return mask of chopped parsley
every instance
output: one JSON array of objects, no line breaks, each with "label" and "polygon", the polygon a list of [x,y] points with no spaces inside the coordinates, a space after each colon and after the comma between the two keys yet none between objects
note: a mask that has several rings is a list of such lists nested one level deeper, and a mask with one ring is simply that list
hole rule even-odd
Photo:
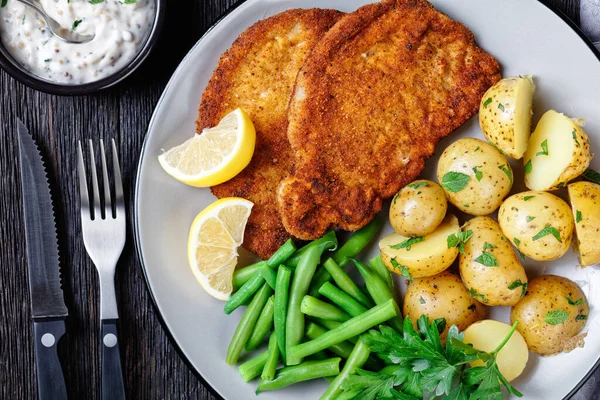
[{"label": "chopped parsley", "polygon": [[508,286],[509,291],[510,290],[514,290],[518,288],[518,287],[522,287],[522,292],[520,298],[523,298],[525,295],[527,290],[528,284],[527,282],[523,283],[521,280],[517,280],[513,282]]},{"label": "chopped parsley", "polygon": [[485,295],[478,293],[472,288],[470,288],[469,291],[470,296],[474,298],[480,297],[479,298],[485,303],[487,303],[489,301],[486,297]]},{"label": "chopped parsley", "polygon": [[585,180],[598,184],[600,184],[600,173],[591,169],[587,169],[582,175]]},{"label": "chopped parsley", "polygon": [[472,312],[476,312],[476,306],[475,304],[471,304],[468,308],[468,309],[474,311]]},{"label": "chopped parsley", "polygon": [[395,193],[397,194],[393,197],[392,203],[393,201],[393,204],[396,204],[397,199],[399,195],[399,193]]},{"label": "chopped parsley", "polygon": [[488,98],[483,104],[484,108],[488,106],[492,101],[492,98]]},{"label": "chopped parsley", "polygon": [[485,241],[483,248],[482,254],[475,259],[475,261],[483,265],[488,267],[492,267],[499,266],[498,260],[495,258],[493,254],[487,251],[487,250],[497,248],[497,246],[495,246],[486,242]]},{"label": "chopped parsley", "polygon": [[570,297],[565,297],[569,305],[575,306],[579,306],[579,305],[583,304],[583,299],[581,298],[576,301],[575,301]]},{"label": "chopped parsley", "polygon": [[78,26],[79,26],[82,21],[80,18],[79,20],[75,20],[73,23],[72,27],[72,31],[75,31]]},{"label": "chopped parsley", "polygon": [[544,228],[537,234],[531,238],[535,241],[544,237],[548,235],[550,235],[554,236],[557,241],[561,243],[562,243],[561,237],[560,236],[560,232],[555,228],[550,225],[548,225]]},{"label": "chopped parsley", "polygon": [[480,146],[477,146],[475,150],[473,151],[476,152],[480,150]]},{"label": "chopped parsley", "polygon": [[498,167],[500,169],[507,175],[512,185],[513,181],[513,173],[510,167],[506,165],[503,164]]},{"label": "chopped parsley", "polygon": [[498,104],[498,109],[502,111],[503,113],[505,110],[505,108],[503,104],[501,103]]},{"label": "chopped parsley", "polygon": [[549,155],[548,151],[548,147],[547,140],[546,138],[541,144],[542,151],[541,151],[537,153],[536,152],[536,156],[540,156],[543,155],[547,156]]},{"label": "chopped parsley", "polygon": [[449,192],[455,193],[460,191],[464,189],[468,185],[470,178],[469,176],[463,173],[459,172],[450,171],[445,174],[442,178],[442,187]]},{"label": "chopped parsley", "polygon": [[521,242],[518,238],[514,237],[516,238],[513,239],[515,244],[518,246],[520,246]]},{"label": "chopped parsley", "polygon": [[561,310],[551,310],[546,314],[545,318],[545,322],[550,325],[556,325],[560,324],[564,322],[568,319],[569,315],[567,311]]},{"label": "chopped parsley", "polygon": [[525,165],[524,168],[524,173],[527,174],[531,173],[532,169],[532,164],[530,159]]},{"label": "chopped parsley", "polygon": [[572,132],[572,136],[575,141],[576,144],[579,148],[580,144],[578,141],[577,137],[577,133],[575,129]]},{"label": "chopped parsley", "polygon": [[479,181],[481,181],[483,174],[478,168],[481,168],[481,166],[476,166],[472,168],[472,169],[475,174],[476,179]]},{"label": "chopped parsley", "polygon": [[581,315],[577,315],[575,319],[578,321],[581,320],[587,320],[587,315],[583,314],[579,314]]},{"label": "chopped parsley", "polygon": [[425,240],[425,238],[423,237],[413,237],[415,238],[410,238],[405,240],[402,242],[395,245],[391,245],[390,248],[397,250],[399,249],[406,248],[406,251],[410,251],[412,245],[421,242]]},{"label": "chopped parsley", "polygon": [[421,295],[419,299],[420,304],[425,304],[426,302]]},{"label": "chopped parsley", "polygon": [[395,258],[391,258],[391,263],[394,269],[398,269],[404,277],[410,281],[411,282],[413,281],[412,274],[411,276],[409,269],[408,271],[408,267],[401,265],[397,262]]},{"label": "chopped parsley", "polygon": [[7,5],[7,0],[2,0],[1,3],[0,7],[3,8]]},{"label": "chopped parsley", "polygon": [[528,201],[536,197],[537,196],[525,196],[524,199],[524,201]]},{"label": "chopped parsley", "polygon": [[89,0],[88,2],[91,4],[99,4],[103,2],[105,0]]},{"label": "chopped parsley", "polygon": [[532,216],[527,216],[526,219],[527,222],[529,222],[533,221],[536,217]]},{"label": "chopped parsley", "polygon": [[412,183],[407,185],[407,187],[415,189],[418,189],[422,187],[427,186],[428,182],[424,181],[425,182],[418,182]]},{"label": "chopped parsley", "polygon": [[581,222],[583,218],[582,215],[581,211],[580,210],[576,210],[576,223],[577,223]]}]

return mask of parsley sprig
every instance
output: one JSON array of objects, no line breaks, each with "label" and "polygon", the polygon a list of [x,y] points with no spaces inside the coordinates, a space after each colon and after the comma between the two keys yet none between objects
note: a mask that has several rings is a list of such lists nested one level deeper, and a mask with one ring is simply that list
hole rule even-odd
[{"label": "parsley sprig", "polygon": [[[423,398],[423,394],[434,397],[443,396],[447,399],[462,400],[476,400],[485,399],[499,400],[503,398],[501,385],[505,385],[507,392],[522,398],[522,394],[512,387],[499,371],[496,359],[498,353],[508,341],[516,329],[516,323],[498,347],[491,353],[483,352],[463,343],[464,336],[455,325],[449,329],[445,347],[441,344],[440,333],[445,329],[445,319],[437,319],[430,323],[427,317],[421,316],[417,323],[417,331],[408,317],[404,322],[404,331],[402,335],[388,326],[380,326],[378,330],[372,330],[361,336],[372,352],[388,363],[392,364],[377,372],[358,370],[357,374],[349,376],[342,386],[346,395],[366,400],[379,399],[392,399],[413,400]],[[468,367],[469,362],[480,360],[486,365],[475,367]]]},{"label": "parsley sprig", "polygon": [[460,253],[465,254],[464,244],[466,244],[473,235],[473,230],[467,230],[465,231],[460,231],[456,234],[452,234],[447,237],[447,246],[449,249],[454,247],[458,247]]}]

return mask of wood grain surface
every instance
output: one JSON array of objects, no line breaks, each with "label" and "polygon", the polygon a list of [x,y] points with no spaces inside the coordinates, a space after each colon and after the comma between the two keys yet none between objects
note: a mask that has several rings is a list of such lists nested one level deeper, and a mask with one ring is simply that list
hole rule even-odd
[{"label": "wood grain surface", "polygon": [[[0,110],[0,218],[0,399],[35,399],[37,395],[27,279],[23,219],[21,214],[20,183],[16,134],[16,117],[24,121],[40,146],[48,167],[59,235],[60,257],[65,300],[70,313],[67,323],[67,334],[58,345],[70,399],[100,399],[99,296],[96,271],[85,251],[81,237],[78,203],[75,148],[78,140],[115,138],[120,154],[130,220],[126,247],[118,266],[116,279],[120,321],[121,348],[128,399],[211,399],[215,398],[181,359],[162,326],[153,306],[135,250],[131,223],[133,188],[140,150],[152,112],[170,76],[184,55],[200,37],[224,12],[235,4],[234,0],[186,0],[168,3],[165,25],[156,48],[140,69],[121,84],[98,94],[78,97],[60,97],[37,92],[15,81],[2,71],[0,75],[0,91],[2,95]],[[578,23],[579,0],[551,0],[552,4]],[[595,378],[575,397],[580,400],[600,398],[595,392]]]}]

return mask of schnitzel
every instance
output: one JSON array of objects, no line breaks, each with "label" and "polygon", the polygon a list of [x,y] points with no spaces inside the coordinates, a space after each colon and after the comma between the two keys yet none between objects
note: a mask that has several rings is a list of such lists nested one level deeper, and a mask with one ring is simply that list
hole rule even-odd
[{"label": "schnitzel", "polygon": [[331,228],[354,231],[367,224],[381,208],[383,200],[390,197],[419,175],[438,141],[460,126],[476,112],[481,98],[487,89],[500,78],[500,66],[493,57],[476,46],[473,35],[466,27],[435,10],[431,4],[423,0],[388,0],[364,6],[342,18],[317,44],[298,74],[289,109],[288,137],[294,158],[294,172],[283,181],[278,191],[279,210],[286,230],[295,237],[308,240],[318,238]]},{"label": "schnitzel", "polygon": [[273,253],[291,236],[283,226],[277,205],[277,189],[282,179],[289,175],[294,156],[287,139],[287,108],[297,74],[311,50],[324,34],[343,14],[337,10],[315,9],[292,9],[258,22],[241,34],[229,49],[222,56],[202,96],[197,123],[197,132],[201,132],[203,128],[214,126],[229,112],[240,107],[251,117],[256,130],[256,143],[254,155],[250,163],[241,173],[231,180],[212,188],[213,194],[220,198],[233,196],[247,199],[255,203],[246,228],[243,246],[262,258],[267,258]]}]

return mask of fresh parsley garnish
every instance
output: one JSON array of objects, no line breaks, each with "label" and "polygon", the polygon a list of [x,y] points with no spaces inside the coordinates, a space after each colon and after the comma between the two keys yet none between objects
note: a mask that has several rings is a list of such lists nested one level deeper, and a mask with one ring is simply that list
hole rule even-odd
[{"label": "fresh parsley garnish", "polygon": [[505,110],[505,108],[503,104],[501,103],[498,104],[498,109],[502,111],[503,113]]},{"label": "fresh parsley garnish", "polygon": [[591,169],[587,169],[582,175],[583,178],[588,181],[598,184],[600,184],[600,173]]},{"label": "fresh parsley garnish", "polygon": [[420,304],[425,304],[426,302],[421,295],[419,299]]},{"label": "fresh parsley garnish", "polygon": [[426,239],[423,237],[415,237],[404,240],[403,242],[393,245],[390,246],[390,248],[397,250],[399,249],[406,248],[406,251],[410,251],[412,246],[413,245],[420,242],[424,241]]},{"label": "fresh parsley garnish", "polygon": [[515,237],[513,240],[516,245],[519,246],[520,246],[521,242],[518,238]]},{"label": "fresh parsley garnish", "polygon": [[582,215],[581,211],[580,210],[576,210],[576,223],[577,223],[581,222],[583,218]]},{"label": "fresh parsley garnish", "polygon": [[125,0],[121,3],[124,4],[134,4],[138,1],[136,0]]},{"label": "fresh parsley garnish", "polygon": [[442,178],[442,187],[448,191],[453,193],[458,192],[464,189],[468,184],[470,179],[469,175],[459,172],[450,171],[445,174]]},{"label": "fresh parsley garnish", "polygon": [[485,303],[487,303],[489,301],[484,294],[477,293],[475,289],[471,288],[470,287],[469,292],[470,296],[474,298],[475,298],[479,297]]},{"label": "fresh parsley garnish", "polygon": [[548,147],[547,140],[546,138],[541,144],[542,151],[541,151],[537,153],[536,152],[536,156],[540,156],[543,155],[547,156],[549,155],[548,151]]},{"label": "fresh parsley garnish", "polygon": [[587,315],[583,314],[579,314],[581,315],[577,315],[575,319],[578,321],[581,320],[587,320]]},{"label": "fresh parsley garnish", "polygon": [[583,304],[583,299],[581,298],[576,301],[575,301],[570,297],[565,297],[569,305],[575,306],[579,306],[579,305]]},{"label": "fresh parsley garnish", "polygon": [[556,187],[559,188],[563,188],[565,186],[565,182],[559,182]]},{"label": "fresh parsley garnish", "polygon": [[520,298],[523,298],[525,295],[527,290],[528,284],[527,282],[523,283],[521,280],[517,280],[513,282],[508,286],[509,291],[510,290],[514,290],[518,288],[518,287],[522,287],[522,292]]},{"label": "fresh parsley garnish", "polygon": [[568,312],[567,312],[563,310],[550,310],[552,311],[548,311],[545,317],[545,322],[550,325],[557,325],[562,323],[567,320],[569,316]]},{"label": "fresh parsley garnish", "polygon": [[392,204],[396,204],[397,199],[399,195],[399,193],[396,193],[393,198],[392,202],[394,203]]},{"label": "fresh parsley garnish", "polygon": [[532,169],[532,164],[530,159],[525,165],[524,168],[524,173],[527,174],[531,173]]},{"label": "fresh parsley garnish", "polygon": [[548,225],[544,228],[537,234],[532,238],[534,241],[544,237],[548,235],[550,235],[554,236],[557,241],[561,243],[562,243],[561,237],[560,236],[560,232],[555,228],[550,225]]},{"label": "fresh parsley garnish", "polygon": [[533,221],[536,217],[532,216],[527,216],[526,219],[527,222],[529,222]]},{"label": "fresh parsley garnish", "polygon": [[474,312],[476,311],[476,306],[475,304],[471,304],[468,308],[470,310]]},{"label": "fresh parsley garnish", "polygon": [[488,106],[492,101],[492,98],[488,98],[483,104],[484,108]]},{"label": "fresh parsley garnish", "polygon": [[457,246],[460,253],[465,254],[464,244],[468,242],[473,235],[473,230],[468,230],[466,231],[460,231],[456,234],[452,234],[447,237],[447,246],[449,249]]},{"label": "fresh parsley garnish", "polygon": [[89,0],[87,1],[91,4],[98,4],[103,2],[105,0]]},{"label": "fresh parsley garnish", "polygon": [[415,189],[418,189],[422,187],[427,186],[428,182],[415,182],[417,183],[412,183],[407,185],[407,187]]},{"label": "fresh parsley garnish", "polygon": [[524,201],[528,201],[536,197],[537,196],[525,196],[524,199]]},{"label": "fresh parsley garnish", "polygon": [[478,168],[481,168],[481,166],[476,166],[472,168],[472,169],[475,174],[477,181],[481,181],[483,174]]},{"label": "fresh parsley garnish", "polygon": [[2,0],[1,3],[0,7],[3,8],[7,5],[7,1],[9,0]]},{"label": "fresh parsley garnish", "polygon": [[[502,399],[501,385],[504,385],[508,392],[519,397],[523,395],[511,386],[501,374],[496,363],[497,354],[509,340],[516,328],[516,322],[508,334],[496,349],[490,353],[477,350],[463,342],[464,336],[455,325],[449,329],[445,347],[441,342],[440,333],[445,328],[445,319],[439,319],[430,323],[426,316],[422,316],[417,322],[417,331],[408,317],[404,321],[404,333],[400,334],[390,327],[383,325],[362,335],[361,338],[378,357],[390,364],[379,372],[372,372],[361,370],[347,378],[342,385],[345,397],[364,400],[387,399],[415,400],[422,399],[425,393],[433,397],[458,400],[473,399]],[[485,366],[469,367],[469,363],[480,359]]]},{"label": "fresh parsley garnish", "polygon": [[394,269],[398,269],[403,276],[408,280],[411,282],[413,281],[412,275],[410,273],[407,266],[401,265],[394,259],[396,258],[392,258],[391,261],[392,266]]},{"label": "fresh parsley garnish", "polygon": [[577,133],[575,129],[572,132],[572,136],[575,141],[576,144],[579,148],[580,144],[578,141],[577,137]]},{"label": "fresh parsley garnish", "polygon": [[488,267],[492,267],[499,266],[499,264],[497,260],[493,254],[487,251],[487,250],[497,248],[497,246],[495,246],[486,242],[485,241],[481,255],[476,258],[475,261],[483,265]]},{"label": "fresh parsley garnish", "polygon": [[73,23],[72,27],[72,31],[76,31],[74,30],[79,26],[82,21],[80,18],[79,20],[75,20]]},{"label": "fresh parsley garnish", "polygon": [[498,167],[500,169],[507,175],[512,185],[513,181],[513,174],[512,169],[508,166],[503,164]]},{"label": "fresh parsley garnish", "polygon": [[49,59],[45,59],[44,62],[46,62],[46,63],[51,61],[50,57]]},{"label": "fresh parsley garnish", "polygon": [[473,151],[476,152],[480,150],[480,146],[477,146],[475,150]]}]

